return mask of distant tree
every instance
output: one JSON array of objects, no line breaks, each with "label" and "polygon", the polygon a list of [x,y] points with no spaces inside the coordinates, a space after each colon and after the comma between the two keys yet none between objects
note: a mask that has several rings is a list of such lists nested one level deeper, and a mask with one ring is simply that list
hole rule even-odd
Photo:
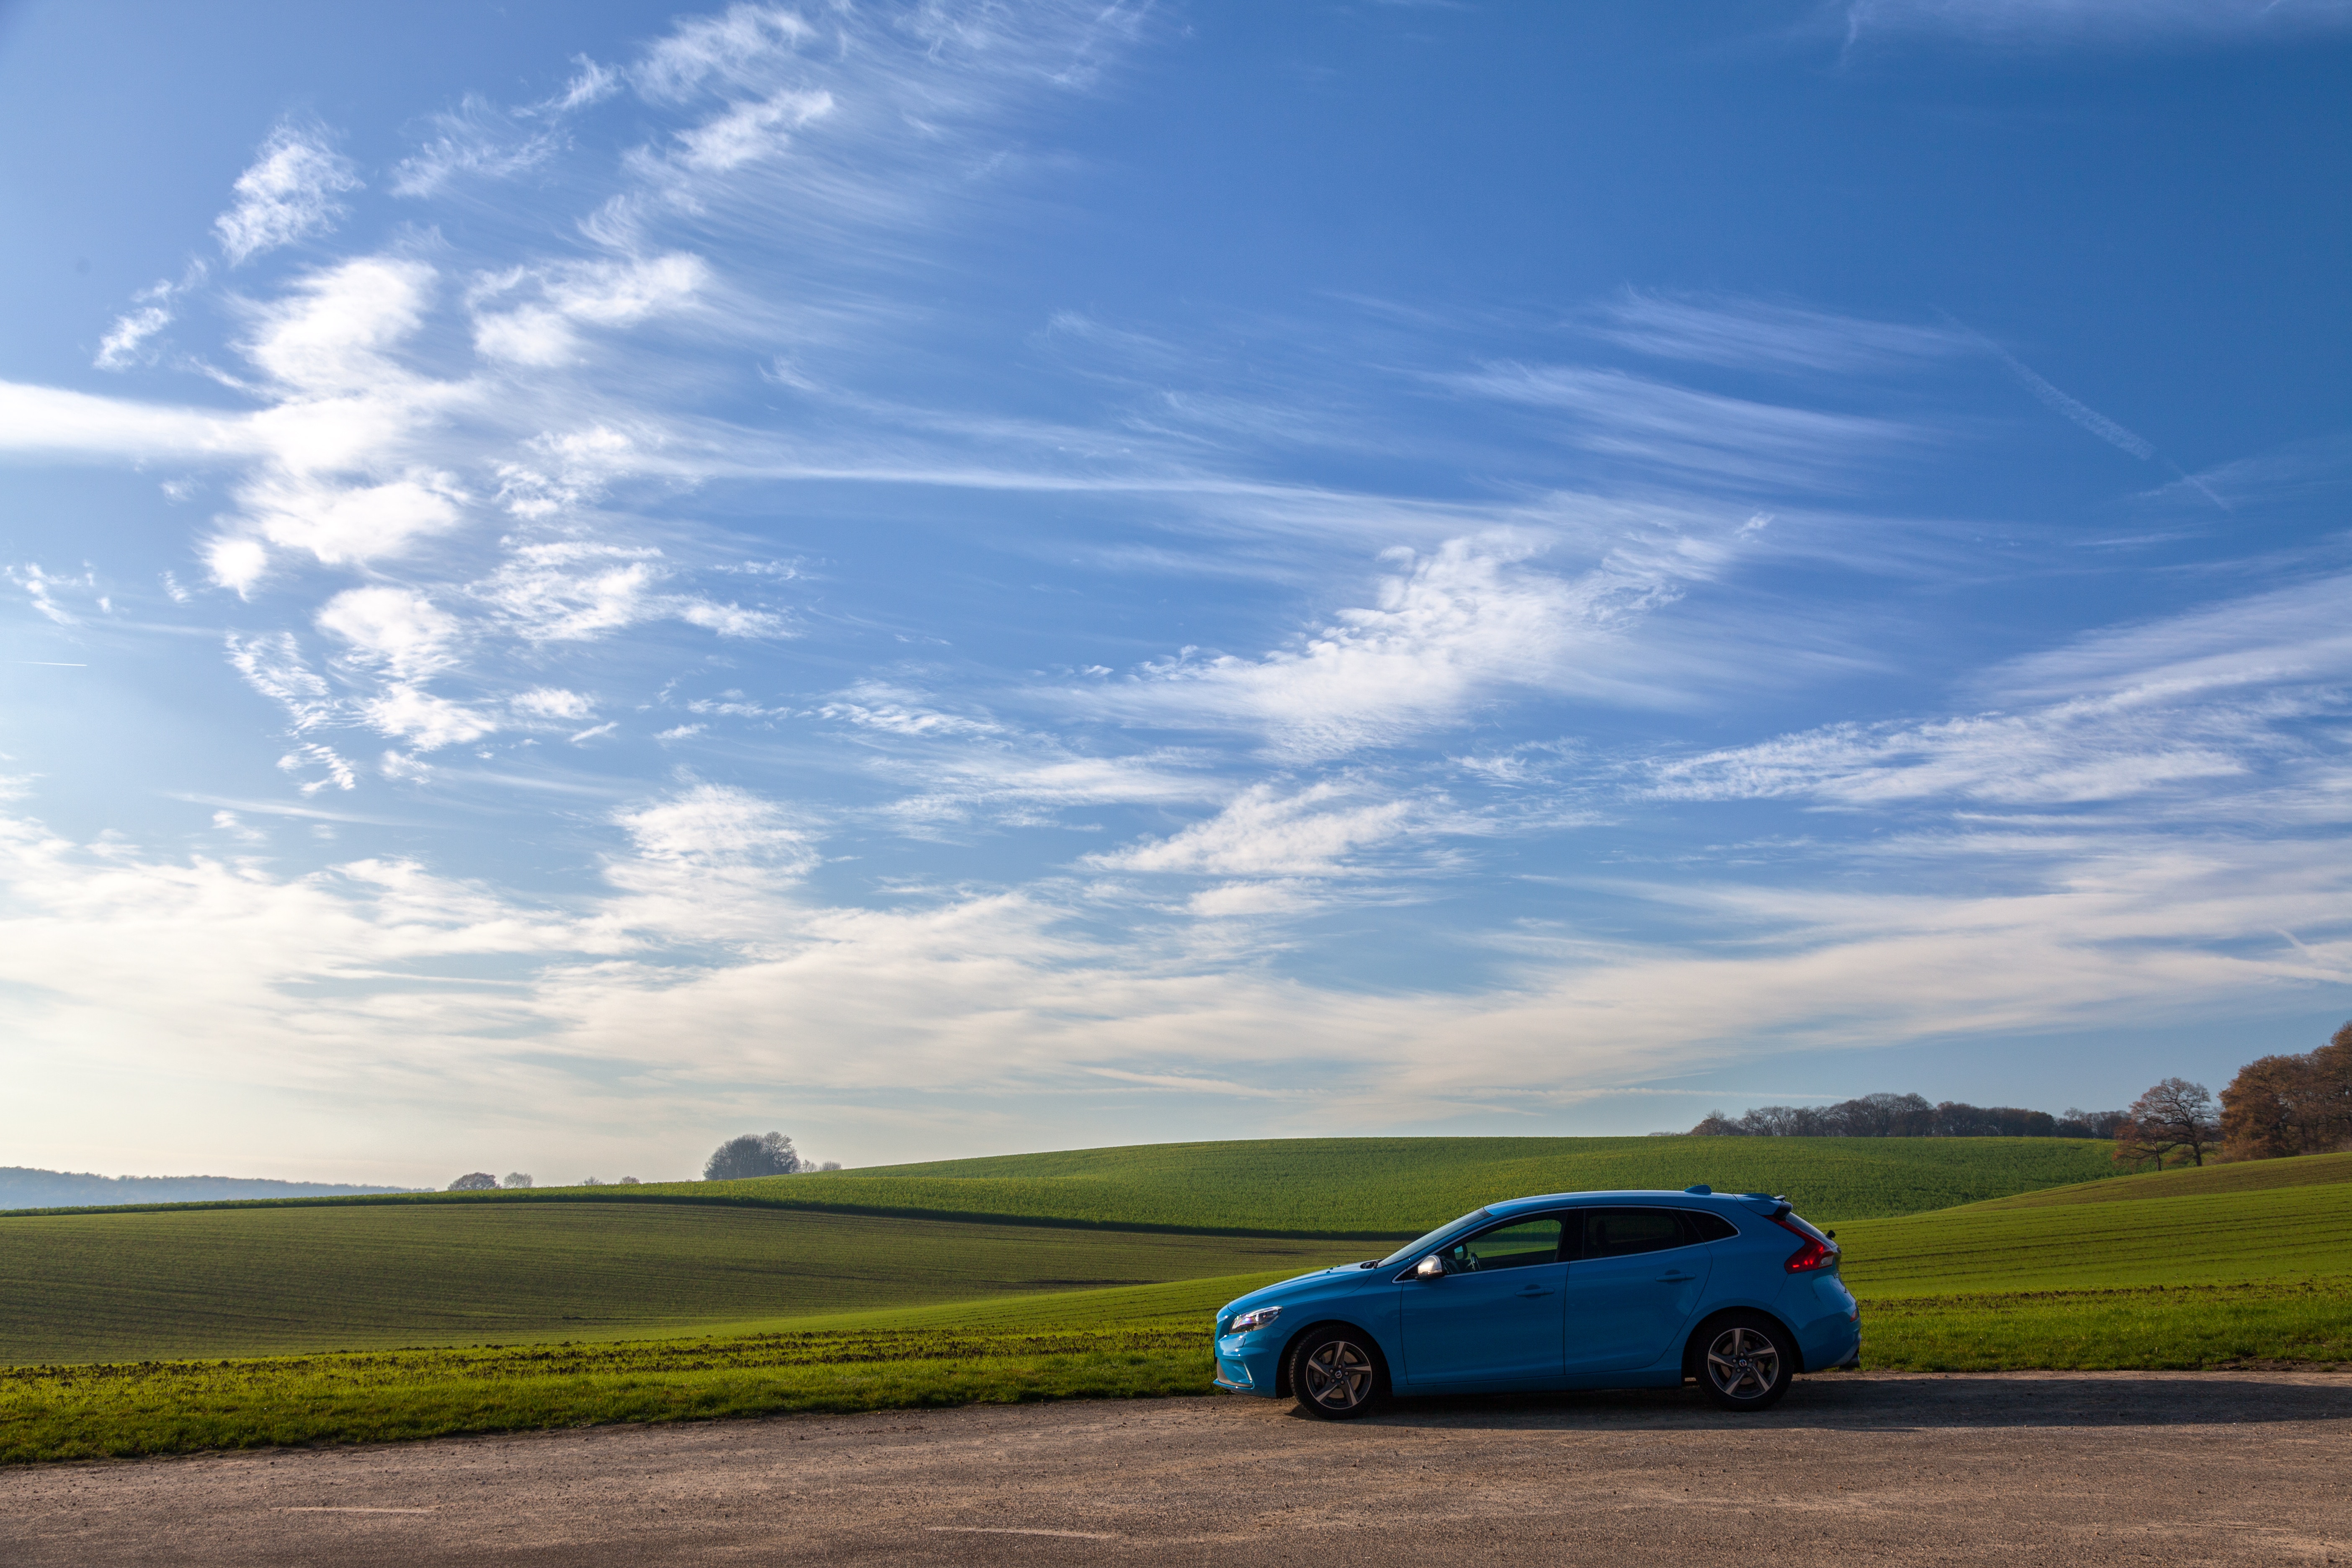
[{"label": "distant tree", "polygon": [[618,1184],[629,1185],[641,1184],[638,1178],[629,1175],[625,1175],[619,1179]]},{"label": "distant tree", "polygon": [[604,1184],[600,1179],[592,1175],[583,1178],[579,1184],[584,1186],[596,1186]]},{"label": "distant tree", "polygon": [[[1874,1093],[1824,1107],[1765,1106],[1754,1108],[1735,1118],[1719,1110],[1710,1111],[1685,1136],[1872,1137],[2112,1137],[2125,1112],[2089,1112],[2070,1109],[2063,1117],[2020,1107],[1981,1107],[1954,1100],[1933,1105],[1916,1094]],[[2352,1047],[2346,1047],[2347,1061],[2352,1063]]]},{"label": "distant tree", "polygon": [[2126,1113],[2120,1110],[2093,1111],[2071,1107],[2058,1117],[2053,1135],[2063,1138],[2111,1139],[2116,1136],[2116,1130],[2126,1119]]},{"label": "distant tree", "polygon": [[2352,1142],[2352,1023],[2346,1024],[2325,1045],[2307,1054],[2266,1056],[2246,1065],[2221,1093],[2221,1129],[2225,1159],[2258,1159],[2329,1151]]},{"label": "distant tree", "polygon": [[835,1172],[843,1169],[842,1163],[835,1161],[826,1161],[814,1167],[817,1172]]},{"label": "distant tree", "polygon": [[744,1134],[719,1144],[707,1162],[702,1179],[708,1181],[742,1179],[797,1173],[808,1167],[796,1153],[791,1139],[778,1131],[762,1134]]},{"label": "distant tree", "polygon": [[500,1184],[503,1187],[510,1189],[526,1189],[534,1186],[533,1177],[530,1173],[516,1172],[510,1172]]},{"label": "distant tree", "polygon": [[1873,1093],[1831,1106],[1823,1116],[1836,1130],[1832,1135],[1856,1137],[1929,1136],[1934,1129],[1935,1108],[1922,1097],[1916,1094]]},{"label": "distant tree", "polygon": [[488,1172],[476,1172],[462,1175],[452,1182],[447,1190],[459,1191],[494,1189],[499,1184],[496,1177]]},{"label": "distant tree", "polygon": [[2120,1163],[2152,1161],[2160,1168],[2168,1156],[2184,1152],[2191,1163],[2201,1166],[2205,1154],[2217,1147],[2221,1134],[2210,1091],[2204,1087],[2173,1076],[2151,1087],[2126,1111],[2126,1121],[2118,1127],[2116,1159]]}]

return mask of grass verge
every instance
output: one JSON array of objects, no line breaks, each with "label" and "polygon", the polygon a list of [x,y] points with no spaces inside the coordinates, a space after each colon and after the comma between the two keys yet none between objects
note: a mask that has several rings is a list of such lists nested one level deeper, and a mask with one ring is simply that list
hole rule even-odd
[{"label": "grass verge", "polygon": [[2352,1277],[2302,1280],[1900,1299],[1865,1302],[1863,1312],[1864,1365],[1873,1371],[1987,1372],[2026,1370],[2199,1370],[2279,1363],[2336,1366],[2352,1365]]},{"label": "grass verge", "polygon": [[1146,1328],[1035,1334],[956,1335],[940,1331],[835,1331],[620,1344],[460,1348],[203,1363],[152,1363],[0,1371],[0,1464],[124,1457],[287,1445],[383,1441],[635,1422],[1205,1394],[1211,1390],[1210,1350],[1203,1331]]}]

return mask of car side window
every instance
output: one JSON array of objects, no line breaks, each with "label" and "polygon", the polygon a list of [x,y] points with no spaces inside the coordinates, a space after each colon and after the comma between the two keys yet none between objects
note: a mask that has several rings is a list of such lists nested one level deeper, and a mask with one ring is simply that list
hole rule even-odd
[{"label": "car side window", "polygon": [[1687,1245],[1678,1211],[1667,1209],[1627,1208],[1597,1208],[1585,1211],[1583,1257],[1595,1259],[1668,1249]]},{"label": "car side window", "polygon": [[1559,1259],[1563,1227],[1561,1218],[1557,1215],[1516,1221],[1489,1228],[1447,1248],[1444,1255],[1448,1273],[1479,1272],[1550,1263]]},{"label": "car side window", "polygon": [[1683,1218],[1694,1242],[1705,1242],[1729,1239],[1740,1234],[1738,1227],[1719,1215],[1698,1211],[1684,1211]]}]

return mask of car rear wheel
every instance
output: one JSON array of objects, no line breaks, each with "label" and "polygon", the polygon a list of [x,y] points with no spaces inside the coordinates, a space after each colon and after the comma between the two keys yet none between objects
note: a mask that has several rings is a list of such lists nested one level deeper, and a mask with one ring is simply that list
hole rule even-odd
[{"label": "car rear wheel", "polygon": [[1783,1330],[1759,1314],[1740,1314],[1716,1321],[1702,1331],[1706,1338],[1698,1362],[1699,1381],[1717,1405],[1727,1410],[1748,1412],[1764,1410],[1778,1402],[1785,1392],[1794,1369],[1794,1358]]},{"label": "car rear wheel", "polygon": [[1299,1407],[1307,1414],[1324,1419],[1349,1419],[1367,1414],[1381,1396],[1383,1381],[1377,1354],[1368,1340],[1354,1330],[1328,1327],[1305,1335],[1292,1352],[1289,1383]]}]

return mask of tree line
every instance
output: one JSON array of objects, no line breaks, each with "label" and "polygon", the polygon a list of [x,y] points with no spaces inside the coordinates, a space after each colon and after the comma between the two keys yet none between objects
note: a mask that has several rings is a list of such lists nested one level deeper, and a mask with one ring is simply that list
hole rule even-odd
[{"label": "tree line", "polygon": [[2352,1148],[2352,1022],[2346,1023],[2326,1044],[2307,1053],[2264,1056],[2241,1068],[2216,1103],[2208,1088],[2174,1076],[2149,1087],[2125,1110],[2092,1112],[2072,1108],[2058,1115],[2012,1107],[1979,1107],[1953,1100],[1932,1104],[1917,1094],[1875,1093],[1825,1107],[1769,1106],[1751,1109],[1736,1119],[1714,1110],[1690,1131],[1700,1136],[1904,1137],[2030,1136],[2114,1139],[2117,1163],[2152,1166],[2281,1157]]},{"label": "tree line", "polygon": [[2108,1138],[2126,1117],[2124,1111],[2089,1111],[2072,1108],[2059,1114],[2014,1107],[1981,1107],[1959,1101],[1931,1102],[1918,1094],[1873,1093],[1826,1107],[1769,1106],[1752,1109],[1736,1119],[1714,1110],[1690,1131],[1695,1136],[1900,1137],[1981,1137],[1986,1136]]}]

